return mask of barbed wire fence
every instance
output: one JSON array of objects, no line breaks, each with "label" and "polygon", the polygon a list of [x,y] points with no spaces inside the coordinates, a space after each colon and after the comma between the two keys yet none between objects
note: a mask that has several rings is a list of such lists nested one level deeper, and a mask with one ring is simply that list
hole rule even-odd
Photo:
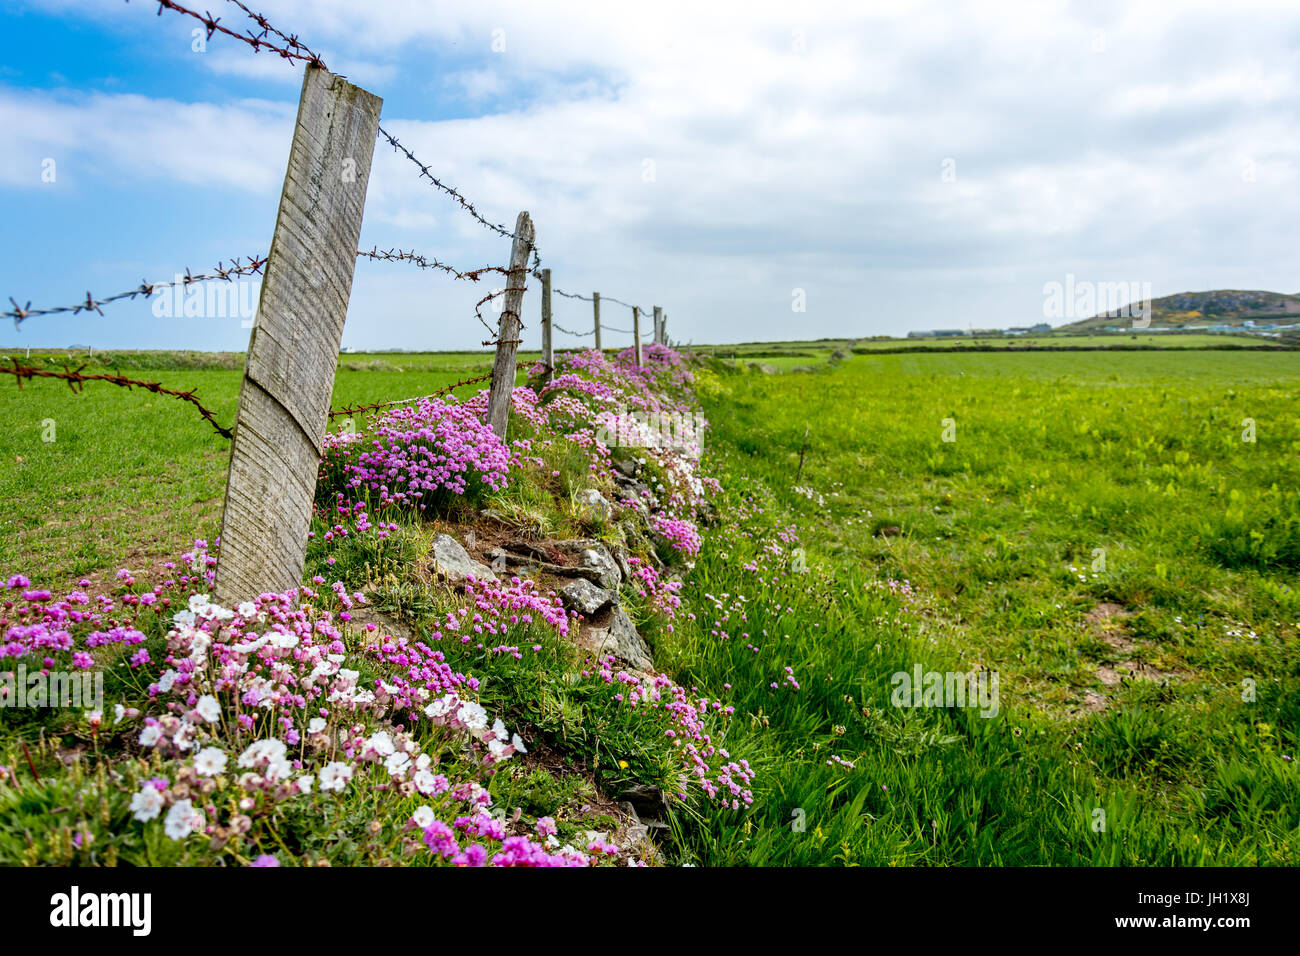
[{"label": "barbed wire fence", "polygon": [[[226,600],[299,585],[312,502],[300,489],[312,488],[325,430],[331,421],[410,404],[450,393],[458,388],[490,381],[488,422],[504,440],[523,324],[522,304],[529,277],[542,282],[542,369],[548,382],[554,374],[554,331],[581,339],[594,338],[592,348],[602,349],[602,330],[633,336],[633,362],[643,364],[640,316],[651,311],[609,295],[604,299],[633,311],[631,330],[601,324],[601,293],[588,296],[553,288],[528,213],[521,213],[514,229],[492,219],[379,122],[381,100],[329,71],[322,57],[295,34],[280,30],[240,0],[225,0],[249,22],[244,28],[170,0],[154,0],[159,18],[166,10],[200,23],[208,41],[219,35],[304,67],[303,91],[270,253],[220,261],[208,271],[175,273],[172,281],[141,282],[119,292],[59,306],[34,306],[32,300],[9,296],[10,308],[0,313],[19,330],[32,318],[93,312],[102,317],[106,306],[207,283],[261,276],[260,300],[254,317],[236,423],[224,428],[191,389],[186,392],[115,373],[86,372],[87,364],[56,370],[13,362],[0,371],[14,377],[18,387],[35,378],[62,380],[76,393],[93,381],[172,397],[193,406],[220,436],[233,442],[222,527],[223,557],[218,559],[215,593]],[[501,275],[503,284],[474,303],[473,314],[489,333],[482,345],[496,348],[492,373],[469,378],[415,398],[330,409],[343,325],[357,260],[406,264],[476,284],[487,275]],[[418,177],[492,234],[512,241],[510,265],[461,269],[433,255],[399,247],[360,249],[357,245],[374,147],[381,141],[415,167]],[[551,294],[593,304],[593,329],[580,332],[553,322]],[[335,268],[343,296],[326,297],[310,276],[329,268]],[[662,309],[654,306],[654,343],[667,343]],[[333,181],[315,170],[352,168]],[[482,312],[490,302],[498,315],[495,329]],[[299,436],[269,443],[261,435]],[[347,122],[327,122],[337,113],[348,113]],[[274,487],[280,497],[266,501],[268,487]],[[331,353],[335,360],[321,366],[321,357]]]}]

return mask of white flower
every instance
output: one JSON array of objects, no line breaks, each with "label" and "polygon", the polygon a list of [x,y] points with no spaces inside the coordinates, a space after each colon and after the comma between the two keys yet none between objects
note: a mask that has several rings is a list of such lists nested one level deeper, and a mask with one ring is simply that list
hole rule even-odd
[{"label": "white flower", "polygon": [[422,805],[414,811],[411,818],[421,830],[425,829],[434,822],[435,816],[432,810],[426,805]]},{"label": "white flower", "polygon": [[139,792],[133,795],[130,807],[135,819],[142,822],[146,822],[158,818],[164,803],[162,794],[152,786],[147,786]]},{"label": "white flower", "polygon": [[174,840],[183,839],[203,826],[203,817],[194,808],[190,800],[184,799],[173,804],[164,821],[164,830],[167,836]]},{"label": "white flower", "polygon": [[388,773],[393,776],[397,776],[404,775],[409,767],[411,762],[410,757],[405,753],[393,753],[385,760],[385,768]]},{"label": "white flower", "polygon": [[319,772],[319,783],[321,791],[332,791],[341,792],[352,777],[353,772],[352,767],[345,763],[336,761],[328,764]]},{"label": "white flower", "polygon": [[517,733],[512,736],[511,743],[517,753],[522,754],[526,754],[527,752],[525,745],[520,736]]},{"label": "white flower", "polygon": [[449,713],[456,700],[455,695],[448,695],[433,701],[424,708],[424,713],[432,719],[437,719],[443,717]]},{"label": "white flower", "polygon": [[238,605],[237,611],[240,617],[246,621],[251,621],[257,614],[257,608],[253,602],[244,602]]},{"label": "white flower", "polygon": [[255,767],[261,759],[271,763],[283,760],[287,748],[284,743],[274,738],[257,741],[248,747],[238,759],[238,766],[245,768]]},{"label": "white flower", "polygon": [[497,761],[509,756],[506,752],[509,746],[503,741],[493,737],[487,744],[490,755]]},{"label": "white flower", "polygon": [[156,724],[152,724],[146,726],[142,731],[139,740],[140,745],[147,747],[155,747],[162,737],[162,731],[160,726]]},{"label": "white flower", "polygon": [[171,690],[178,676],[176,671],[172,669],[167,669],[159,678],[157,684],[160,692],[165,693]]},{"label": "white flower", "polygon": [[182,628],[193,627],[196,621],[196,616],[192,611],[184,610],[173,614],[173,622]]},{"label": "white flower", "polygon": [[194,748],[191,739],[194,735],[195,729],[192,725],[184,724],[175,731],[172,740],[173,745],[180,751],[185,752]]},{"label": "white flower", "polygon": [[467,702],[462,704],[457,712],[457,717],[471,732],[478,733],[485,731],[488,725],[488,716],[486,710],[479,704],[472,702]]},{"label": "white flower", "polygon": [[125,718],[126,710],[125,705],[119,703],[114,706],[115,724],[119,723]]},{"label": "white flower", "polygon": [[436,790],[436,783],[434,775],[427,770],[422,769],[416,772],[412,780],[416,788],[421,794],[428,795],[432,795]]},{"label": "white flower", "polygon": [[379,756],[385,757],[394,753],[396,749],[389,734],[385,731],[380,730],[367,739],[366,744],[367,749],[372,750]]},{"label": "white flower", "polygon": [[493,724],[491,733],[496,740],[505,740],[509,735],[506,727],[501,719],[497,718]]},{"label": "white flower", "polygon": [[197,614],[209,605],[210,599],[208,594],[195,594],[190,596],[188,603],[188,607],[191,612]]},{"label": "white flower", "polygon": [[314,775],[305,775],[298,778],[296,782],[299,791],[304,794],[311,794],[315,781]]},{"label": "white flower", "polygon": [[200,751],[194,758],[194,768],[201,776],[214,776],[224,771],[228,760],[227,755],[219,748],[211,746]]},{"label": "white flower", "polygon": [[321,717],[315,717],[310,720],[308,726],[308,733],[312,735],[322,733],[327,725],[327,721]]},{"label": "white flower", "polygon": [[202,695],[197,702],[195,710],[203,720],[209,723],[215,723],[220,719],[221,711],[220,705],[215,697],[211,695]]}]

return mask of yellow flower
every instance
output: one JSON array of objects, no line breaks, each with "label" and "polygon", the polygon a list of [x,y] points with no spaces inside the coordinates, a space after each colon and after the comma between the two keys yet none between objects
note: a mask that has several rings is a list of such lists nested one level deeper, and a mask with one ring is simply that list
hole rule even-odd
[{"label": "yellow flower", "polygon": [[629,765],[627,761],[623,760],[618,760],[618,766],[622,769],[627,769]]}]

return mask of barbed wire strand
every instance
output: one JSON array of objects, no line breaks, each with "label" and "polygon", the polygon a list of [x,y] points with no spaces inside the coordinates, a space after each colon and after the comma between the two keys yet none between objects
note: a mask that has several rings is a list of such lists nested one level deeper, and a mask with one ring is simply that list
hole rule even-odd
[{"label": "barbed wire strand", "polygon": [[[274,52],[284,59],[304,62],[323,69],[327,67],[320,56],[291,34],[286,34],[276,29],[260,14],[253,12],[239,0],[227,0],[241,10],[261,28],[261,33],[256,33],[250,29],[243,34],[220,24],[221,17],[213,17],[210,12],[199,13],[171,0],[152,0],[159,5],[158,16],[162,15],[163,10],[170,10],[195,19],[204,25],[207,40],[211,40],[214,34],[220,33],[250,45],[258,53],[264,48]],[[272,35],[282,40],[281,45],[267,38]]]},{"label": "barbed wire strand", "polygon": [[193,389],[184,392],[167,388],[160,383],[127,378],[119,373],[97,373],[85,374],[86,363],[75,369],[67,366],[61,371],[38,368],[21,364],[16,357],[11,357],[12,367],[0,365],[0,372],[13,375],[20,391],[24,380],[35,378],[52,378],[66,381],[74,393],[79,392],[78,385],[84,390],[84,383],[90,381],[101,381],[128,388],[139,387],[153,393],[174,397],[192,404],[197,408],[201,416],[211,424],[218,434],[227,439],[232,438],[232,432],[219,424],[212,412],[203,405],[195,395]]},{"label": "barbed wire strand", "polygon": [[350,407],[329,411],[330,420],[342,416],[350,416],[389,407],[410,404],[449,393],[457,388],[490,380],[493,374],[489,371],[487,374],[459,381],[444,388],[428,394],[411,398]]},{"label": "barbed wire strand", "polygon": [[[419,177],[425,179],[433,186],[447,195],[473,218],[485,227],[504,238],[515,239],[519,238],[502,223],[493,223],[480,213],[476,207],[457,189],[451,186],[432,174],[429,165],[424,163],[406,146],[381,125],[378,129],[379,135],[386,139],[395,151],[404,155],[419,171]],[[531,250],[533,259],[532,272],[540,279],[540,255],[537,247],[534,243]]]},{"label": "barbed wire strand", "polygon": [[194,283],[215,280],[232,281],[236,276],[260,274],[267,261],[266,257],[251,256],[246,264],[237,256],[228,269],[224,265],[224,260],[218,262],[212,273],[195,275],[187,268],[179,281],[149,282],[143,279],[141,284],[133,289],[97,299],[89,291],[85,300],[74,305],[32,309],[30,300],[22,306],[11,296],[12,310],[0,313],[0,318],[12,318],[19,329],[23,321],[32,316],[66,313],[78,314],[84,311],[93,311],[103,316],[102,307],[121,300],[152,295],[155,291],[177,286],[186,287]]},{"label": "barbed wire strand", "polygon": [[457,279],[478,282],[483,274],[491,272],[507,275],[508,269],[498,266],[486,266],[466,271],[461,271],[433,257],[427,257],[412,250],[403,250],[399,248],[379,250],[377,246],[369,250],[358,250],[357,257],[364,257],[379,261],[406,261],[422,269],[433,269],[443,271]]}]

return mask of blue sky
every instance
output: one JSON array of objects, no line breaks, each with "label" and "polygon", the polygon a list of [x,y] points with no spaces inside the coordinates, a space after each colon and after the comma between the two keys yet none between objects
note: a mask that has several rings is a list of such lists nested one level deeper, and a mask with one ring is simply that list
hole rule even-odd
[{"label": "blue sky", "polygon": [[[1236,5],[1144,3],[932,4],[802,3],[798,8],[666,2],[652,7],[558,2],[545,5],[269,0],[259,9],[319,51],[331,68],[384,98],[383,122],[498,222],[528,207],[558,287],[665,306],[674,337],[701,342],[894,333],[920,328],[1029,324],[1042,318],[1045,282],[1150,282],[1155,295],[1222,287],[1297,292],[1293,231],[1300,205],[1297,131],[1300,15],[1283,2]],[[268,250],[303,68],[219,36],[194,52],[191,20],[137,0],[16,1],[0,11],[0,169],[0,298],[61,305]],[[484,290],[402,265],[359,263],[343,344],[359,348],[476,346],[483,336],[471,307]],[[380,143],[370,183],[361,245],[404,246],[467,267],[504,262],[509,246],[469,220]],[[158,318],[144,301],[114,305],[104,316],[42,317],[0,327],[0,347],[88,344],[101,348],[244,348],[249,331],[239,317]],[[558,300],[557,319],[572,329],[589,327],[587,304]],[[237,8],[214,0],[210,8],[232,26],[243,20]],[[607,305],[606,320],[628,328],[631,316]]]}]

